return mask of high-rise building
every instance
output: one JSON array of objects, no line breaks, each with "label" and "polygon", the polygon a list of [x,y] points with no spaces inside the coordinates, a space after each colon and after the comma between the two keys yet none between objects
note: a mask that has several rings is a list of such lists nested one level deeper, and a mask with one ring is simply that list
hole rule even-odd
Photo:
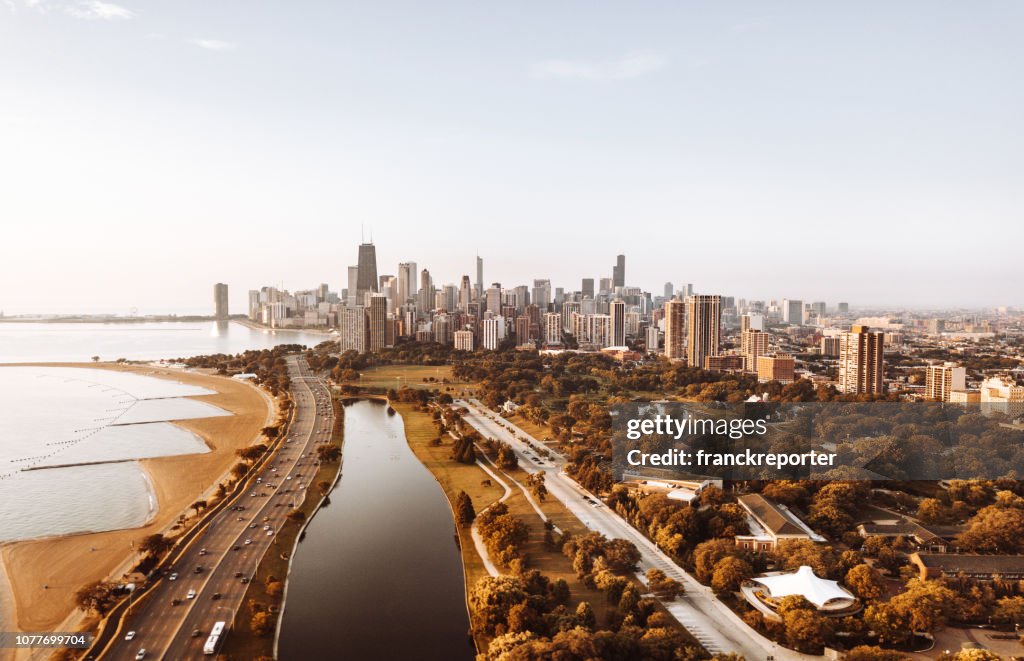
[{"label": "high-rise building", "polygon": [[435,298],[435,292],[432,278],[428,269],[422,269],[420,275],[420,286],[417,297],[417,306],[421,317],[434,308]]},{"label": "high-rise building", "polygon": [[397,300],[395,301],[396,307],[400,307],[415,298],[415,294],[417,290],[416,280],[417,276],[417,267],[416,262],[403,262],[398,265]]},{"label": "high-rise building", "polygon": [[616,256],[616,263],[613,269],[613,287],[625,287],[625,256],[621,254]]},{"label": "high-rise building", "polygon": [[462,351],[474,351],[474,335],[472,331],[464,329],[465,330],[459,330],[454,333],[454,349]]},{"label": "high-rise building", "polygon": [[648,353],[657,353],[660,346],[660,332],[657,326],[651,325],[646,328],[645,335],[645,345]]},{"label": "high-rise building", "polygon": [[584,297],[589,297],[593,299],[595,293],[594,288],[594,278],[583,278],[581,284],[581,295]]},{"label": "high-rise building", "polygon": [[360,305],[367,294],[378,292],[378,281],[375,248],[374,244],[370,243],[363,243],[359,245],[357,268],[356,300]]},{"label": "high-rise building", "polygon": [[804,321],[803,310],[803,302],[799,300],[783,299],[782,309],[783,317],[783,321],[788,324],[795,325],[803,325]]},{"label": "high-rise building", "polygon": [[498,315],[483,320],[483,348],[491,350],[496,350],[505,336],[505,320],[502,316]]},{"label": "high-rise building", "polygon": [[218,320],[227,320],[229,316],[228,289],[228,285],[223,283],[217,283],[214,285],[215,317]]},{"label": "high-rise building", "polygon": [[769,343],[769,334],[759,330],[753,329],[741,330],[741,353],[744,357],[744,368],[748,371],[754,371],[759,369],[758,362],[758,357],[768,353]]},{"label": "high-rise building", "polygon": [[685,349],[686,327],[686,305],[683,301],[676,299],[671,299],[665,303],[665,336],[664,341],[666,357],[673,360],[682,360],[686,355]]},{"label": "high-rise building", "polygon": [[468,313],[469,305],[473,297],[472,288],[470,283],[470,279],[468,275],[463,275],[460,285],[458,299],[458,306],[460,311]]},{"label": "high-rise building", "polygon": [[821,338],[820,345],[820,354],[824,357],[830,357],[835,358],[840,355],[841,337],[831,336],[826,336]]},{"label": "high-rise building", "polygon": [[625,346],[626,329],[625,316],[625,302],[619,298],[610,302],[609,311],[611,320],[612,334],[612,346]]},{"label": "high-rise building", "polygon": [[563,331],[562,324],[562,316],[560,313],[552,312],[550,313],[545,313],[543,317],[544,321],[544,342],[548,345],[562,345],[562,335]]},{"label": "high-rise building", "polygon": [[486,290],[485,309],[495,314],[500,314],[502,302],[501,301],[501,288],[499,283],[493,283],[491,287]]},{"label": "high-rise building", "polygon": [[718,354],[719,350],[721,318],[721,297],[717,295],[692,295],[688,300],[687,319],[688,323],[687,344],[687,358],[689,366],[704,367],[706,357]]},{"label": "high-rise building", "polygon": [[949,402],[953,390],[966,390],[966,369],[951,362],[940,364],[932,364],[927,367],[926,378],[926,398],[931,401],[942,402]]},{"label": "high-rise building", "polygon": [[749,314],[741,315],[741,332],[748,330],[753,330],[764,331],[764,319],[763,315],[756,313]]},{"label": "high-rise building", "polygon": [[692,283],[686,283],[681,286],[679,294],[679,298],[684,301],[690,297],[694,295],[694,287]]},{"label": "high-rise building", "polygon": [[827,310],[827,306],[825,302],[821,301],[816,301],[811,304],[811,308],[815,315],[819,320],[823,319],[826,315]]},{"label": "high-rise building", "polygon": [[674,295],[674,286],[672,282],[665,282],[663,289],[663,295],[665,299],[671,299]]},{"label": "high-rise building", "polygon": [[593,314],[588,317],[588,333],[590,342],[600,348],[613,346],[613,341],[612,324],[610,315],[604,314]]},{"label": "high-rise building", "polygon": [[387,300],[385,296],[381,294],[370,294],[369,299],[368,315],[369,317],[368,348],[370,352],[378,352],[388,345],[388,336],[387,327],[388,321],[387,304]]},{"label": "high-rise building", "polygon": [[369,331],[369,319],[366,310],[363,306],[344,306],[338,310],[338,321],[339,343],[341,352],[352,350],[362,353],[366,352],[368,347],[367,342]]},{"label": "high-rise building", "polygon": [[757,357],[756,367],[758,376],[758,381],[762,383],[772,381],[776,381],[782,384],[787,384],[793,382],[795,377],[795,360],[792,355],[782,354],[776,355],[762,355]]},{"label": "high-rise building", "polygon": [[259,290],[249,290],[248,295],[248,318],[252,321],[259,321],[260,311],[261,299]]},{"label": "high-rise building", "polygon": [[550,280],[544,279],[535,279],[531,297],[531,302],[539,307],[541,312],[545,312],[549,310],[549,305],[551,302],[551,284]]},{"label": "high-rise building", "polygon": [[561,306],[563,329],[566,333],[572,333],[572,318],[574,314],[579,314],[581,311],[581,305],[579,301],[564,301]]},{"label": "high-rise building", "polygon": [[479,254],[476,258],[476,291],[477,299],[483,295],[483,261]]},{"label": "high-rise building", "polygon": [[844,333],[840,336],[839,369],[839,377],[838,390],[843,393],[854,394],[881,394],[883,389],[884,363],[883,359],[884,341],[884,332],[870,331],[868,326],[853,325],[850,332]]},{"label": "high-rise building", "polygon": [[982,412],[986,414],[997,413],[1002,413],[1013,419],[1024,416],[1024,386],[1018,386],[1012,378],[996,376],[984,379],[980,388],[980,400]]},{"label": "high-rise building", "polygon": [[849,312],[849,304],[846,302],[839,302],[837,306],[837,310],[840,315],[847,315]]}]

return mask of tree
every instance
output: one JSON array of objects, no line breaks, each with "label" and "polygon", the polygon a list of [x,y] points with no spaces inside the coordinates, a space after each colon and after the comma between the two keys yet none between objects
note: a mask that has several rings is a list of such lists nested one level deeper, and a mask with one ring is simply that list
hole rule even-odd
[{"label": "tree", "polygon": [[853,648],[843,656],[844,661],[907,661],[910,657],[901,653],[872,646],[862,645]]},{"label": "tree", "polygon": [[288,520],[300,524],[305,521],[306,517],[305,513],[299,509],[293,509],[287,516]]},{"label": "tree", "polygon": [[1009,596],[998,600],[993,614],[993,618],[1001,623],[1024,626],[1024,597],[1020,596]]},{"label": "tree", "polygon": [[319,460],[323,463],[332,463],[340,459],[342,452],[340,447],[332,443],[317,444],[316,450]]},{"label": "tree", "polygon": [[75,602],[78,607],[84,610],[91,611],[99,615],[105,614],[113,604],[116,597],[115,592],[116,584],[108,582],[99,581],[95,581],[84,586],[75,593]]},{"label": "tree", "polygon": [[91,359],[95,364],[95,362],[99,362],[101,356],[95,355],[91,357]]},{"label": "tree", "polygon": [[321,497],[327,496],[331,489],[331,483],[326,480],[322,480],[317,482],[317,487]]},{"label": "tree", "polygon": [[537,472],[529,475],[527,479],[527,483],[530,488],[532,495],[543,503],[548,492],[545,483],[545,474],[542,472]]},{"label": "tree", "polygon": [[846,585],[860,598],[865,600],[876,599],[882,596],[885,591],[885,582],[879,572],[867,564],[858,564],[848,571],[845,578]]},{"label": "tree", "polygon": [[207,507],[206,501],[202,499],[198,499],[190,506],[196,512],[196,516],[198,516],[200,512]]},{"label": "tree", "polygon": [[962,547],[976,552],[1014,554],[1024,553],[1024,535],[1020,535],[1024,527],[1024,510],[1014,507],[1000,507],[995,504],[983,508],[967,522],[966,528],[958,537],[958,544]]},{"label": "tree", "polygon": [[662,570],[656,568],[652,568],[647,571],[646,576],[650,590],[661,598],[669,601],[673,600],[684,591],[682,584],[675,580],[668,577]]},{"label": "tree", "polygon": [[171,547],[171,541],[162,534],[156,533],[147,536],[142,539],[139,544],[139,550],[144,553],[148,553],[154,556],[160,556]]},{"label": "tree", "polygon": [[587,601],[581,601],[578,605],[575,614],[578,625],[589,630],[594,630],[597,625],[596,617],[592,607]]},{"label": "tree", "polygon": [[269,635],[274,630],[274,624],[272,615],[265,611],[260,611],[253,614],[250,623],[250,628],[255,635],[262,637]]},{"label": "tree", "polygon": [[753,569],[749,563],[737,557],[728,556],[720,560],[715,566],[711,582],[712,589],[717,593],[722,594],[737,591],[741,583],[753,576]]},{"label": "tree", "polygon": [[476,514],[472,502],[471,497],[464,491],[460,491],[456,497],[455,510],[455,515],[458,525],[463,526],[467,526],[471,524],[475,518]]},{"label": "tree", "polygon": [[518,467],[518,459],[511,447],[506,443],[501,443],[498,450],[497,463],[502,469],[511,470]]}]

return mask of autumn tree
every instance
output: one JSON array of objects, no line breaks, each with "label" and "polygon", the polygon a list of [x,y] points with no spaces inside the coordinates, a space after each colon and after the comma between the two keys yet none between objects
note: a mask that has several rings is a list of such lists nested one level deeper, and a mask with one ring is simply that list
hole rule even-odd
[{"label": "autumn tree", "polygon": [[455,508],[455,514],[458,525],[463,526],[467,526],[471,524],[475,518],[476,514],[470,496],[464,491],[460,491],[456,497]]},{"label": "autumn tree", "polygon": [[115,591],[117,587],[115,583],[100,581],[95,581],[84,586],[75,593],[75,602],[78,607],[84,610],[91,611],[99,615],[105,614],[113,604],[116,599]]},{"label": "autumn tree", "polygon": [[737,557],[727,556],[719,561],[715,566],[711,581],[711,587],[716,593],[723,594],[737,591],[742,582],[751,578],[755,572],[749,563]]},{"label": "autumn tree", "polygon": [[860,598],[866,600],[877,599],[885,593],[885,582],[879,572],[869,565],[861,563],[855,566],[848,571],[845,578],[845,584]]}]

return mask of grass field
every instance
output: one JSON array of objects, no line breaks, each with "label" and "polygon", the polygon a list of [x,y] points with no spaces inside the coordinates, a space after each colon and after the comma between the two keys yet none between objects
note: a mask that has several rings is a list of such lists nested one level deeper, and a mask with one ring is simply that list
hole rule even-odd
[{"label": "grass field", "polygon": [[475,389],[477,384],[459,381],[453,377],[451,366],[386,365],[369,368],[360,372],[359,379],[347,383],[365,388],[396,389],[403,387],[436,389],[457,396],[463,391]]}]

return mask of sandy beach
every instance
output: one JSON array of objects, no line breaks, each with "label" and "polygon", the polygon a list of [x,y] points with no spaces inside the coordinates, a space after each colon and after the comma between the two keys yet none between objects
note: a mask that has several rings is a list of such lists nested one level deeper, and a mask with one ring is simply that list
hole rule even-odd
[{"label": "sandy beach", "polygon": [[[154,518],[141,528],[83,534],[10,543],[0,547],[0,554],[10,591],[5,595],[3,576],[0,576],[0,624],[10,630],[33,631],[65,631],[82,616],[73,604],[73,595],[79,587],[93,581],[121,577],[136,558],[131,546],[147,535],[163,531],[237,462],[235,450],[248,445],[255,439],[272,414],[270,400],[250,384],[222,377],[142,365],[48,363],[43,366],[82,367],[130,371],[143,375],[170,379],[215,390],[217,394],[193,397],[229,411],[234,415],[183,421],[174,423],[199,435],[211,449],[210,453],[174,456],[140,461],[156,492],[158,510]],[[13,601],[13,617],[9,610]]]}]

